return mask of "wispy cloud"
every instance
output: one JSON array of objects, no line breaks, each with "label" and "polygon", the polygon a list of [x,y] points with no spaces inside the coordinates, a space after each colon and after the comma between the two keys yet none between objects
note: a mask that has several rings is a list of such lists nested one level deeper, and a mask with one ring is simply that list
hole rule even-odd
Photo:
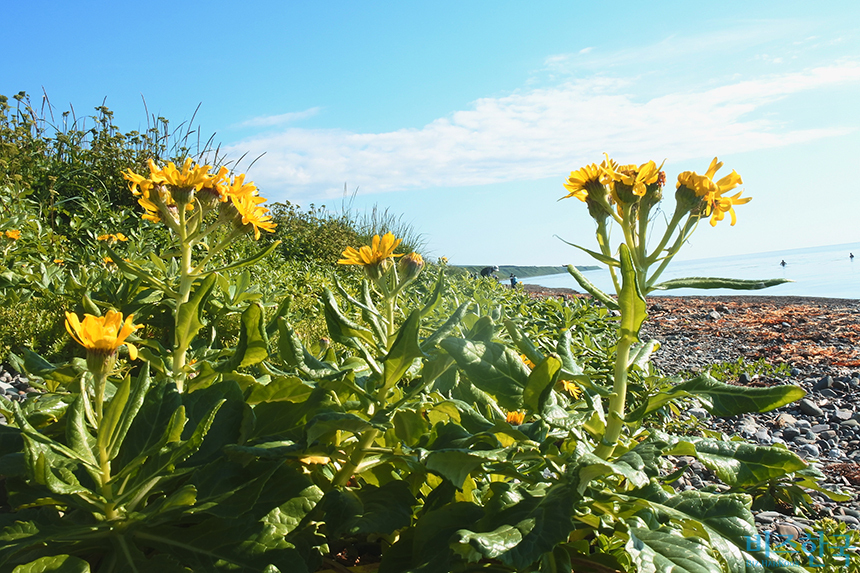
[{"label": "wispy cloud", "polygon": [[318,113],[321,109],[320,107],[314,107],[303,111],[295,112],[290,112],[282,114],[265,116],[259,116],[240,123],[238,127],[269,127],[287,124],[312,117]]},{"label": "wispy cloud", "polygon": [[559,176],[582,164],[599,160],[605,150],[623,162],[650,159],[655,151],[672,162],[781,146],[850,132],[854,127],[839,125],[814,129],[794,129],[764,113],[767,104],[803,91],[860,83],[860,63],[846,61],[802,71],[733,82],[703,89],[639,98],[630,93],[636,86],[625,80],[602,77],[571,81],[553,87],[517,92],[503,97],[478,99],[469,108],[435,120],[421,128],[377,133],[356,133],[351,131],[291,128],[247,139],[231,146],[233,154],[265,155],[254,165],[252,176],[269,196],[338,196],[345,181],[369,193],[436,187],[463,186]]}]

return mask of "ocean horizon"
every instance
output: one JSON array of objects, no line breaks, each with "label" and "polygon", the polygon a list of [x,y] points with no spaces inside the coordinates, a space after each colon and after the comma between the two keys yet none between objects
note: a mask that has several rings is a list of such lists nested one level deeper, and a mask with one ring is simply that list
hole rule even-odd
[{"label": "ocean horizon", "polygon": [[[853,299],[860,299],[860,242],[843,244],[693,260],[672,261],[661,276],[660,281],[688,277],[712,277],[746,279],[762,279],[783,278],[795,281],[759,290],[703,289],[677,289],[652,292],[650,296],[688,296],[692,295],[709,296],[733,295],[796,296]],[[550,288],[569,288],[582,292],[582,288],[570,274],[556,274],[521,279],[521,283],[538,285]],[[602,267],[598,270],[584,271],[583,276],[609,294],[615,294],[608,268]],[[856,258],[851,259],[852,252]]]}]

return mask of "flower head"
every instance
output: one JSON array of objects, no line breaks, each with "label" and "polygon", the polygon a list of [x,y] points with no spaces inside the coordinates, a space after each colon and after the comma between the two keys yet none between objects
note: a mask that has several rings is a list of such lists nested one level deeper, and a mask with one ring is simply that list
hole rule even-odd
[{"label": "flower head", "polygon": [[13,230],[8,230],[4,233],[7,238],[14,240],[19,240],[21,237],[21,231],[16,229],[11,229]]},{"label": "flower head", "polygon": [[402,239],[396,239],[393,233],[389,232],[382,236],[375,235],[370,246],[365,245],[357,249],[348,246],[342,253],[342,259],[338,260],[338,264],[351,265],[372,266],[377,265],[388,258],[404,256],[401,254],[394,254],[393,251],[402,241]]},{"label": "flower head", "polygon": [[121,313],[110,310],[102,317],[86,314],[81,322],[76,314],[67,312],[65,326],[70,335],[91,354],[106,356],[113,355],[119,346],[127,344],[132,360],[137,358],[137,349],[125,341],[129,335],[143,326],[133,324],[133,315],[129,315],[124,321]]},{"label": "flower head", "polygon": [[412,281],[420,274],[425,265],[423,258],[420,254],[414,252],[402,257],[398,263],[398,269],[401,274],[401,280],[404,284]]},{"label": "flower head", "polygon": [[[734,170],[729,174],[717,181],[713,180],[717,171],[724,165],[715,157],[704,175],[699,175],[695,172],[683,172],[678,177],[676,197],[688,196],[689,202],[694,204],[690,211],[702,213],[711,217],[710,225],[714,226],[723,219],[726,213],[730,213],[732,221],[731,225],[735,225],[736,217],[732,206],[748,203],[752,198],[740,198],[741,192],[729,197],[723,197],[725,193],[734,189],[743,183],[739,174]],[[697,203],[691,195],[691,190],[698,199]]]},{"label": "flower head", "polygon": [[123,233],[117,233],[115,234],[107,234],[99,235],[97,238],[98,241],[105,241],[111,244],[120,241],[124,242],[129,240]]},{"label": "flower head", "polygon": [[519,425],[523,423],[525,418],[525,412],[514,411],[516,412],[509,412],[506,417],[506,422],[513,425]]},{"label": "flower head", "polygon": [[590,193],[602,193],[604,192],[601,182],[603,175],[603,170],[596,164],[593,163],[571,172],[570,176],[564,186],[569,192],[564,198],[574,197],[584,202],[589,197]]},{"label": "flower head", "polygon": [[241,225],[249,231],[253,229],[255,241],[259,239],[261,229],[271,233],[276,228],[276,224],[271,221],[272,218],[268,209],[259,205],[260,203],[265,202],[264,198],[253,195],[245,195],[241,196],[231,196],[230,199],[238,214],[237,221],[237,225],[241,220]]},{"label": "flower head", "polygon": [[567,392],[574,398],[578,398],[582,393],[581,388],[572,381],[565,380],[561,380],[562,388]]}]

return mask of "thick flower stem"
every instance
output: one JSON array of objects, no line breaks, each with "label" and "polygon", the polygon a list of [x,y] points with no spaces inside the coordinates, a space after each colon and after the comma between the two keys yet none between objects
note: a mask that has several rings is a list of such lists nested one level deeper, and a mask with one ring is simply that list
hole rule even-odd
[{"label": "thick flower stem", "polygon": [[347,462],[337,473],[332,481],[332,487],[344,487],[358,468],[368,453],[368,448],[372,445],[379,433],[379,430],[372,428],[361,434],[355,447]]},{"label": "thick flower stem", "polygon": [[109,483],[111,478],[111,470],[110,461],[106,448],[100,446],[99,451],[99,459],[101,475],[101,493],[107,502],[104,507],[104,511],[105,517],[109,520],[114,520],[117,516],[115,505],[113,501],[112,485]]},{"label": "thick flower stem", "polygon": [[179,322],[180,318],[180,306],[188,302],[193,281],[191,261],[191,245],[187,235],[187,223],[184,210],[180,210],[179,239],[181,256],[180,265],[180,286],[176,302],[175,321],[175,343],[173,363],[173,375],[179,393],[184,390],[186,355],[191,340],[184,340],[182,336]]},{"label": "thick flower stem", "polygon": [[627,376],[630,348],[635,342],[635,337],[622,331],[621,337],[618,342],[614,372],[614,378],[613,393],[610,398],[606,429],[600,443],[594,453],[603,459],[609,459],[613,452],[623,429],[624,421],[627,386]]}]

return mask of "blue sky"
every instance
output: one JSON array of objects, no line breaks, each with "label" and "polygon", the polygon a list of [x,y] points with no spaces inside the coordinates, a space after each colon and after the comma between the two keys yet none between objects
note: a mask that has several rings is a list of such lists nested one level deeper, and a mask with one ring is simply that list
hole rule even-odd
[{"label": "blue sky", "polygon": [[860,2],[612,2],[253,2],[35,2],[4,5],[2,95],[28,91],[38,105],[43,88],[58,112],[73,106],[80,117],[105,101],[123,131],[146,127],[143,97],[150,113],[167,117],[175,125],[188,120],[201,103],[196,119],[204,139],[214,132],[232,160],[247,154],[239,170],[264,153],[248,172],[268,199],[341,208],[343,188],[358,189],[353,210],[378,206],[404,215],[426,237],[431,253],[457,264],[588,264],[589,258],[556,238],[592,247],[594,227],[582,203],[574,199],[557,202],[569,171],[602,159],[604,150],[623,164],[664,160],[671,191],[679,171],[704,171],[715,155],[743,176],[745,193],[754,201],[738,208],[738,225],[701,226],[679,258],[698,258],[860,241],[858,163],[860,148]]}]

